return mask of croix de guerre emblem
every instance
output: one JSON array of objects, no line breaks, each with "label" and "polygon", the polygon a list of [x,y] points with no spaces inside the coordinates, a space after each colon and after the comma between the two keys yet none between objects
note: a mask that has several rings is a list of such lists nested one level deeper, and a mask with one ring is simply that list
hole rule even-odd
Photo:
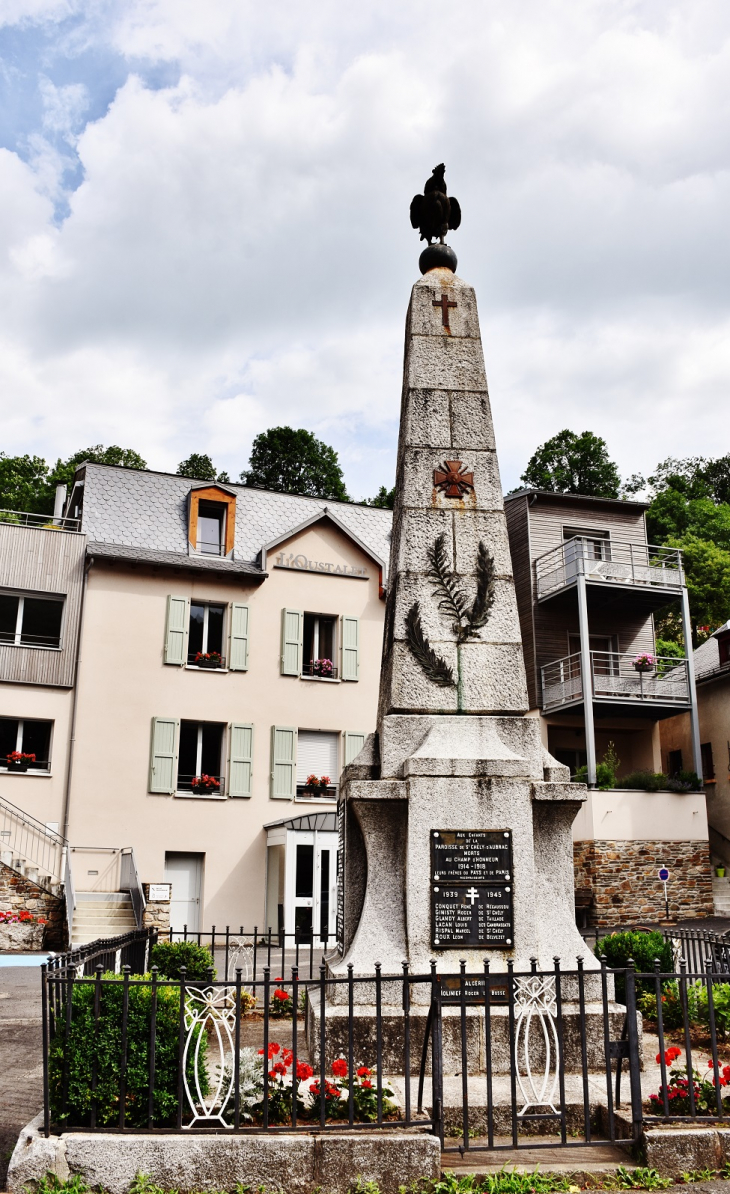
[{"label": "croix de guerre emblem", "polygon": [[433,479],[435,487],[440,490],[449,498],[460,498],[467,492],[474,489],[474,473],[467,470],[460,460],[446,460],[442,466],[434,470]]}]

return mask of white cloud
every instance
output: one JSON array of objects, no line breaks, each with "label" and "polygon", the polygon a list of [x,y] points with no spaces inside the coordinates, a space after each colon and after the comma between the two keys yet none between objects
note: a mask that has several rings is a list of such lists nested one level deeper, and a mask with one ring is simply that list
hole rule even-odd
[{"label": "white cloud", "polygon": [[[463,276],[477,286],[505,482],[512,487],[535,445],[564,426],[602,433],[625,472],[648,470],[665,455],[730,451],[716,433],[730,378],[727,215],[730,185],[730,13],[707,0],[607,0],[577,7],[562,0],[474,3],[388,5],[376,0],[349,11],[329,1],[264,6],[245,0],[125,0],[111,5],[99,0],[74,36],[86,49],[78,80],[60,84],[38,63],[45,108],[26,163],[0,150],[0,289],[6,313],[1,371],[6,451],[69,452],[83,443],[113,440],[138,449],[155,467],[172,467],[192,450],[207,451],[234,476],[245,464],[252,435],[280,421],[308,427],[340,449],[350,490],[359,497],[392,480],[399,401],[403,319],[420,247],[406,217],[409,199],[440,159],[464,210],[464,227],[453,237]],[[129,74],[107,111],[85,124],[98,83],[87,63],[94,48],[127,56]],[[53,132],[78,155],[83,177],[59,223],[51,204],[68,184],[66,157],[46,139]],[[15,16],[27,23],[62,19],[70,7],[26,3]],[[179,64],[179,81],[156,89],[141,81],[162,62]]]}]

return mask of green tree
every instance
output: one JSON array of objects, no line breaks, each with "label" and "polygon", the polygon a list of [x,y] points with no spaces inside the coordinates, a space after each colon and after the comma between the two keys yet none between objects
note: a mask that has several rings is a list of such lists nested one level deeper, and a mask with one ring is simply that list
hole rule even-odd
[{"label": "green tree", "polygon": [[272,428],[258,435],[253,442],[248,469],[241,472],[241,482],[247,486],[300,495],[330,498],[341,501],[349,501],[336,451],[307,431],[284,426]]},{"label": "green tree", "polygon": [[[98,444],[78,451],[65,460],[58,459],[48,478],[52,493],[57,484],[65,484],[70,487],[77,467],[86,461],[95,463],[143,470],[147,468],[147,462],[134,450],[113,445],[108,447]],[[52,499],[49,513],[53,507]]]},{"label": "green tree", "polygon": [[395,501],[395,486],[389,490],[385,486],[381,486],[374,498],[364,499],[363,504],[368,506],[389,509],[393,510]]},{"label": "green tree", "polygon": [[8,456],[0,451],[0,509],[37,513],[53,513],[53,488],[49,485],[48,468],[45,460],[37,456]]},{"label": "green tree", "polygon": [[177,475],[193,479],[216,481],[217,477],[216,469],[210,457],[206,454],[193,453],[178,465]]},{"label": "green tree", "polygon": [[609,458],[605,441],[588,430],[577,434],[565,428],[539,447],[530,459],[521,479],[526,486],[551,492],[580,494],[590,496],[618,498],[620,489],[620,477],[616,464]]}]

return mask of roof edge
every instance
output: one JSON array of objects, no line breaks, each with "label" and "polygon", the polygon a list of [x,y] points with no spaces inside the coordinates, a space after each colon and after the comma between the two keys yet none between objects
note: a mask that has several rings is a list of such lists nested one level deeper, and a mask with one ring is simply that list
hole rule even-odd
[{"label": "roof edge", "polygon": [[521,497],[527,497],[531,496],[548,498],[568,502],[586,502],[616,506],[623,508],[631,508],[644,510],[648,509],[650,503],[619,498],[599,497],[591,495],[576,494],[542,490],[534,488],[523,488],[504,495],[505,502]]}]

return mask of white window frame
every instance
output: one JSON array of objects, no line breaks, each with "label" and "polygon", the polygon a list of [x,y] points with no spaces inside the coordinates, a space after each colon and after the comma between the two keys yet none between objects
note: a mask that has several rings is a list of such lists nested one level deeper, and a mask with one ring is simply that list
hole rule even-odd
[{"label": "white window frame", "polygon": [[[205,794],[185,791],[178,788],[179,778],[179,758],[180,748],[178,744],[177,774],[175,780],[176,786],[175,795],[180,798],[214,800],[226,800],[226,790],[225,760],[227,751],[227,740],[228,728],[225,723],[212,722],[222,727],[221,742],[221,754],[218,775],[221,785],[220,790],[216,793]],[[202,767],[203,727],[206,721],[200,719],[197,723],[196,764],[194,775],[200,776]],[[191,721],[195,720],[186,718],[180,720]],[[182,735],[182,723],[179,730]]]},{"label": "white window frame", "polygon": [[[16,744],[14,749],[22,753],[23,747],[24,726],[26,721],[48,722],[51,727],[48,752],[49,754],[48,765],[46,770],[35,769],[24,772],[13,772],[13,774],[26,775],[47,776],[51,776],[51,767],[53,740],[54,722],[49,719],[39,718],[18,718],[18,728],[16,734]],[[0,761],[0,770],[7,773],[10,770],[5,761]],[[8,720],[13,720],[13,718],[8,718]]]},{"label": "white window frame", "polygon": [[[14,642],[0,642],[0,646],[18,646],[26,649],[60,651],[62,650],[64,622],[65,598],[60,595],[30,592],[19,593],[12,591],[4,591],[1,595],[18,598],[18,605],[14,635]],[[59,631],[59,641],[58,646],[45,645],[22,642],[22,631],[24,612],[24,604],[26,597],[33,599],[50,600],[61,604],[61,625]]]},{"label": "white window frame", "polygon": [[[224,656],[226,639],[230,614],[229,603],[217,601],[204,601],[191,598],[188,613],[188,641],[189,643],[190,628],[192,617],[192,604],[204,607],[203,632],[203,640],[202,653],[206,653],[208,649],[207,645],[208,631],[208,615],[210,606],[215,606],[223,610],[223,623],[221,649],[221,656]],[[228,671],[227,667],[216,669],[201,669],[195,663],[186,662],[186,667],[196,670],[210,670],[222,672]],[[190,653],[186,650],[186,655]]]},{"label": "white window frame", "polygon": [[[217,502],[213,499],[202,499],[212,505],[219,506],[223,511],[220,523],[220,532],[219,547],[217,557],[215,553],[203,551],[199,546],[201,541],[200,534],[200,526],[198,521],[198,528],[196,536],[196,543],[193,554],[205,557],[220,558],[225,558],[225,551],[228,511],[228,504],[224,502]],[[200,510],[198,505],[198,520],[200,519]]]},{"label": "white window frame", "polygon": [[[318,613],[311,611],[304,611],[302,625],[302,632],[304,627],[304,618],[310,617],[314,619],[314,625],[312,647],[312,662],[319,657],[320,619],[327,619],[333,622],[332,665],[339,674],[340,668],[337,661],[339,648],[338,639],[339,616],[330,614]],[[300,674],[300,679],[336,684],[340,683],[340,676],[334,677],[324,677],[313,674],[305,674],[303,669]],[[304,668],[303,651],[301,667]]]}]

